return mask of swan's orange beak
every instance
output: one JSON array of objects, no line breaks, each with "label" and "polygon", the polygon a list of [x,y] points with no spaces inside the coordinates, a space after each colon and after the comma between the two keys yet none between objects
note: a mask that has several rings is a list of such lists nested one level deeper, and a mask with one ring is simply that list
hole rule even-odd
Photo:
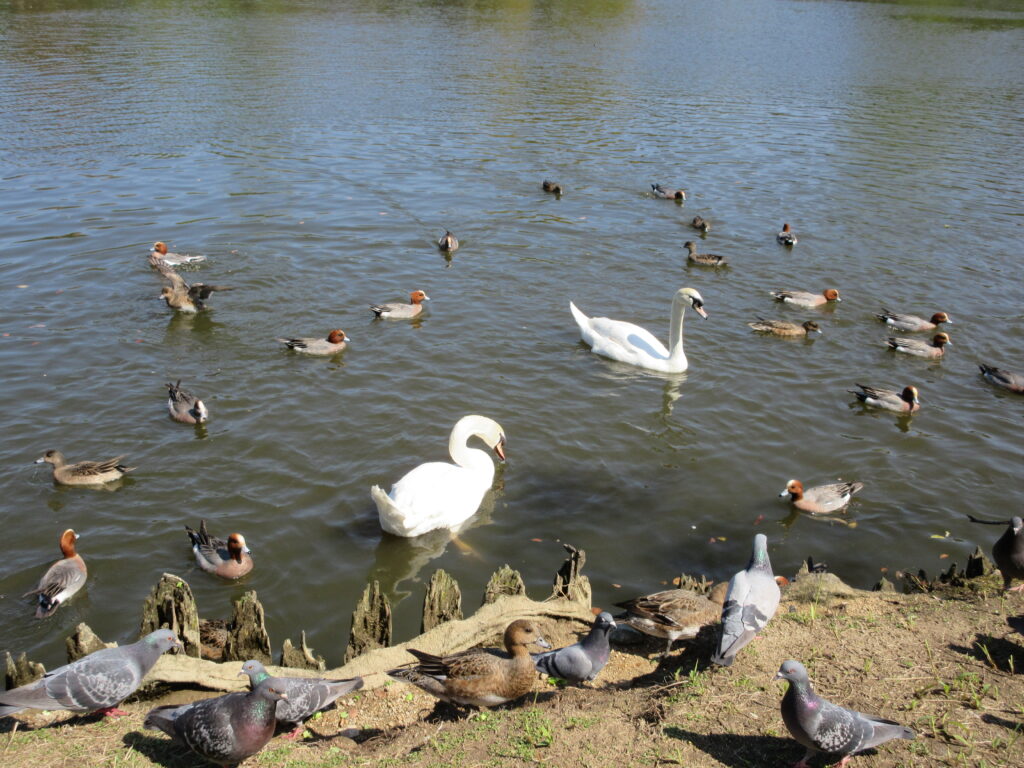
[{"label": "swan's orange beak", "polygon": [[506,456],[504,451],[504,447],[506,443],[506,439],[503,434],[494,447],[494,451],[501,461],[506,461]]},{"label": "swan's orange beak", "polygon": [[693,307],[696,312],[705,319],[707,319],[708,315],[701,305],[695,304],[694,303]]}]

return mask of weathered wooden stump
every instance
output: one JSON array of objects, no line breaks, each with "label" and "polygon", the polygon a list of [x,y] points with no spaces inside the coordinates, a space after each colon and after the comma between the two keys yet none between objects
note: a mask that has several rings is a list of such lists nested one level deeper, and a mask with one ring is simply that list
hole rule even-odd
[{"label": "weathered wooden stump", "polygon": [[586,557],[585,551],[563,542],[563,547],[569,555],[562,564],[555,576],[551,598],[556,599],[561,598],[583,603],[589,606],[591,602],[591,587],[588,578],[581,573]]},{"label": "weathered wooden stump", "polygon": [[370,650],[387,647],[391,644],[392,630],[392,617],[390,604],[386,596],[381,593],[379,582],[375,580],[367,585],[352,615],[352,623],[349,640],[345,655],[345,663]]},{"label": "weathered wooden stump", "polygon": [[73,634],[65,639],[67,650],[68,664],[96,651],[111,647],[116,647],[117,643],[104,643],[91,629],[85,622],[78,624]]},{"label": "weathered wooden stump", "polygon": [[463,617],[461,604],[462,600],[460,588],[455,580],[442,569],[438,569],[432,576],[429,582],[425,593],[421,624],[421,634],[443,623],[454,620],[461,620]]},{"label": "weathered wooden stump", "polygon": [[229,625],[228,634],[223,657],[225,661],[243,661],[254,659],[268,665],[272,664],[270,639],[265,627],[265,611],[255,591],[247,591],[234,604],[234,613]]},{"label": "weathered wooden stump", "polygon": [[974,553],[968,558],[965,570],[965,577],[969,579],[984,576],[992,573],[994,566],[992,562],[988,559],[980,547],[976,547]]},{"label": "weathered wooden stump", "polygon": [[519,595],[526,596],[525,584],[519,572],[513,569],[506,563],[492,575],[486,586],[482,604],[494,603],[502,595],[508,595],[512,596]]},{"label": "weathered wooden stump", "polygon": [[171,629],[182,643],[185,655],[199,658],[200,654],[199,620],[195,600],[190,587],[185,581],[176,575],[165,573],[144,602],[140,632],[142,636],[161,628]]},{"label": "weathered wooden stump", "polygon": [[5,681],[6,689],[10,690],[36,681],[45,674],[45,667],[40,663],[29,661],[25,653],[21,653],[17,660],[13,659],[11,653],[7,650],[5,662]]},{"label": "weathered wooden stump", "polygon": [[305,632],[300,630],[300,638],[298,647],[294,646],[290,639],[285,639],[282,648],[280,659],[280,666],[287,667],[322,671],[326,670],[326,664],[323,656],[315,655],[307,645]]}]

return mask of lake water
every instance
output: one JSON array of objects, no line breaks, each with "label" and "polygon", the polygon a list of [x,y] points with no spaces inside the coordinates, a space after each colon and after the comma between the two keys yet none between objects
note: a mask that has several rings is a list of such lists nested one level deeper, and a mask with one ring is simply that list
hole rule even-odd
[{"label": "lake water", "polygon": [[[978,361],[1024,371],[1024,194],[1024,11],[1018,2],[928,3],[611,1],[122,3],[14,1],[0,10],[2,255],[0,495],[0,649],[24,650],[51,666],[63,660],[63,635],[85,620],[105,639],[133,640],[143,598],[165,570],[189,579],[205,617],[228,616],[231,597],[255,588],[265,605],[274,648],[304,627],[315,650],[340,663],[353,607],[368,578],[379,578],[395,600],[396,640],[416,633],[424,582],[440,566],[460,580],[471,613],[491,571],[505,561],[521,571],[534,597],[546,594],[565,541],[584,548],[598,606],[656,589],[681,570],[726,579],[746,562],[753,534],[767,533],[775,571],[789,574],[810,554],[856,585],[869,587],[885,568],[944,568],[999,532],[967,523],[965,513],[1004,518],[1022,511],[1022,398],[990,387],[978,376]],[[448,432],[462,414],[491,415],[508,433],[508,462],[479,514],[455,543],[444,532],[409,541],[382,536],[368,488],[390,484],[421,461],[445,459]],[[588,314],[633,320],[667,339],[671,294],[687,284],[701,291],[710,319],[687,315],[685,376],[650,375],[597,357],[582,345],[567,306],[571,298]],[[200,316],[172,316],[144,257],[158,238],[175,250],[209,255],[197,279],[234,286]],[[37,583],[66,527],[75,527],[91,575],[86,589],[52,619],[37,622],[23,593]],[[953,345],[942,362],[894,358],[872,313],[882,310],[951,314]],[[182,527],[203,517],[215,533],[244,532],[258,565],[242,584],[225,584],[197,570]],[[78,461],[125,453],[138,470],[113,492],[58,488],[33,460],[53,448]],[[792,515],[778,494],[791,476],[811,485],[843,478],[866,483],[841,524]],[[910,420],[862,410],[845,391],[856,383],[921,390],[922,410]],[[180,378],[211,407],[209,428],[197,430],[167,420],[164,382]],[[309,360],[281,350],[276,335],[323,335],[339,326],[355,340],[341,357]],[[757,317],[820,320],[825,334],[808,342],[760,337],[744,325]],[[366,305],[405,298],[415,288],[433,297],[420,322],[375,322]],[[731,269],[687,268],[683,248],[696,213],[714,222],[700,249],[729,257]],[[802,312],[773,304],[770,289],[841,290],[835,309]],[[652,181],[686,188],[685,207],[649,196]],[[449,262],[433,244],[448,227],[463,245]],[[791,252],[774,243],[784,221],[801,239]],[[560,199],[539,190],[545,177],[567,185]]]}]

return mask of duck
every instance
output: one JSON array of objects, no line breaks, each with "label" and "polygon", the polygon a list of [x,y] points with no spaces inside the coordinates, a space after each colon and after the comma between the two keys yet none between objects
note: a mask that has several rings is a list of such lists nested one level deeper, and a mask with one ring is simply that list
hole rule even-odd
[{"label": "duck", "polygon": [[792,232],[788,223],[784,223],[783,228],[776,236],[777,242],[786,246],[792,246],[798,243],[798,239]]},{"label": "duck", "polygon": [[727,265],[727,259],[723,256],[711,254],[698,254],[696,245],[693,241],[688,241],[683,245],[688,251],[688,262],[704,266],[713,266],[715,267]]},{"label": "duck", "polygon": [[234,580],[246,575],[253,569],[254,564],[242,533],[231,533],[226,541],[212,536],[208,532],[205,520],[201,520],[198,532],[186,525],[185,530],[190,540],[197,564],[203,570],[225,579]]},{"label": "duck", "polygon": [[1024,375],[984,364],[979,364],[980,371],[985,380],[994,385],[1018,394],[1024,394]]},{"label": "duck", "polygon": [[564,190],[563,186],[559,183],[553,182],[545,179],[542,183],[542,189],[547,192],[552,193],[559,196],[563,194]]},{"label": "duck", "polygon": [[793,506],[799,510],[813,514],[824,514],[841,511],[849,504],[852,495],[862,490],[864,484],[860,482],[840,482],[812,487],[805,490],[803,485],[799,480],[791,479],[779,496],[783,497],[788,495]]},{"label": "duck", "polygon": [[47,450],[35,463],[48,463],[52,465],[54,482],[65,485],[99,485],[121,479],[127,473],[133,470],[137,467],[128,467],[121,463],[124,454],[104,461],[82,461],[68,465],[61,451]]},{"label": "duck", "polygon": [[915,315],[895,313],[883,308],[882,313],[874,315],[877,318],[898,331],[907,332],[919,332],[936,330],[940,324],[953,324],[946,312],[935,312],[929,320]]},{"label": "duck", "polygon": [[897,337],[888,337],[886,345],[897,352],[925,358],[936,359],[943,357],[946,345],[953,345],[947,333],[941,332],[934,336],[930,342],[917,339],[912,339]]},{"label": "duck", "polygon": [[76,551],[76,542],[79,536],[73,529],[66,529],[60,537],[59,544],[63,557],[50,566],[39,581],[37,588],[24,594],[23,597],[38,595],[38,604],[35,615],[37,619],[49,617],[63,604],[79,591],[87,580],[87,568],[83,559]]},{"label": "duck", "polygon": [[686,192],[682,189],[669,189],[660,184],[650,184],[651,188],[655,196],[664,199],[673,199],[679,201],[686,201]]},{"label": "duck", "polygon": [[915,386],[907,386],[901,391],[876,388],[863,385],[855,384],[862,391],[848,390],[849,393],[854,394],[860,401],[866,405],[887,410],[904,413],[914,413],[920,409],[919,393]]},{"label": "duck", "polygon": [[352,339],[341,329],[336,329],[329,332],[327,338],[278,338],[277,341],[285,345],[288,349],[298,352],[313,355],[332,355],[343,351]]},{"label": "duck", "polygon": [[838,302],[842,300],[837,289],[826,289],[819,294],[802,291],[785,290],[781,291],[772,291],[771,295],[778,301],[801,307],[810,308],[820,307],[830,302]]},{"label": "duck", "polygon": [[459,248],[459,241],[451,232],[446,230],[445,234],[440,237],[437,244],[440,249],[445,252],[453,252]]},{"label": "duck", "polygon": [[393,679],[412,684],[440,700],[466,707],[493,707],[520,698],[532,690],[537,676],[533,659],[527,647],[532,643],[546,649],[552,647],[541,635],[537,626],[532,620],[520,619],[509,624],[504,633],[504,646],[509,656],[503,656],[495,649],[474,649],[448,656],[439,656],[410,648],[406,650],[419,661],[415,666],[393,669],[386,673]]},{"label": "duck", "polygon": [[812,332],[824,333],[816,321],[806,321],[802,324],[798,324],[773,320],[768,320],[758,317],[757,322],[749,322],[746,324],[755,331],[765,333],[782,336],[805,336]]},{"label": "duck", "polygon": [[170,267],[195,264],[205,261],[207,257],[203,255],[196,255],[180,254],[169,252],[166,243],[158,241],[153,244],[150,254],[151,264],[154,257],[157,257]]},{"label": "duck", "polygon": [[378,318],[395,319],[404,319],[416,317],[423,311],[422,302],[431,300],[422,290],[417,290],[410,293],[410,304],[390,303],[371,305],[370,309]]},{"label": "duck", "polygon": [[168,394],[167,404],[170,417],[177,422],[194,425],[205,423],[209,417],[209,411],[201,399],[181,388],[180,379],[175,383],[167,382]]},{"label": "duck", "polygon": [[680,373],[687,370],[688,364],[683,345],[683,323],[686,306],[691,306],[704,320],[708,317],[702,297],[696,289],[688,287],[677,290],[673,298],[670,323],[669,348],[665,346],[646,329],[631,323],[601,317],[589,318],[570,301],[570,309],[577,324],[582,340],[589,345],[593,353],[621,362],[648,370],[669,373]]},{"label": "duck", "polygon": [[695,216],[690,223],[691,227],[700,231],[706,234],[711,229],[711,223],[700,216]]},{"label": "duck", "polygon": [[190,285],[161,258],[154,253],[150,258],[150,263],[169,284],[164,286],[159,297],[164,299],[168,307],[186,313],[195,313],[206,308],[205,302],[213,292],[235,290],[230,286],[219,286],[197,283]]},{"label": "duck", "polygon": [[684,589],[665,590],[613,604],[626,610],[626,614],[616,617],[622,622],[644,633],[667,641],[663,656],[667,656],[676,640],[696,638],[703,626],[715,623],[720,617],[729,582],[722,582],[715,585],[707,595]]},{"label": "duck", "polygon": [[475,513],[493,480],[494,464],[486,452],[466,445],[470,437],[479,437],[504,463],[506,438],[503,428],[493,419],[479,415],[465,415],[457,421],[449,435],[449,453],[454,463],[430,462],[419,465],[393,484],[389,494],[375,484],[371,489],[371,496],[376,504],[382,529],[390,534],[403,537],[414,537],[439,528],[456,528]]}]

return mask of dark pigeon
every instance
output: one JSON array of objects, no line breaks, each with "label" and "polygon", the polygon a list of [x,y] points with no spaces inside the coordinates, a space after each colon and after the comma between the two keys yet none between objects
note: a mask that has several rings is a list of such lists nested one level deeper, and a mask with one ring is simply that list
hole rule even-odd
[{"label": "dark pigeon", "polygon": [[590,682],[594,680],[608,662],[610,654],[609,633],[617,626],[611,614],[603,611],[596,618],[587,636],[582,640],[572,645],[546,652],[532,655],[538,672],[578,685],[585,681]]},{"label": "dark pigeon", "polygon": [[[295,730],[288,734],[286,738],[296,738],[302,731],[303,723],[315,713],[327,708],[339,698],[363,687],[363,679],[359,677],[350,679],[332,680],[317,678],[291,677],[278,677],[277,681],[284,684],[286,697],[276,704],[276,717],[278,722],[295,726]],[[242,672],[248,675],[252,688],[270,676],[262,664],[255,660],[251,660],[242,665]]]},{"label": "dark pigeon", "polygon": [[774,577],[767,550],[767,537],[758,533],[755,537],[751,558],[746,569],[735,574],[730,581],[722,612],[722,633],[718,653],[711,658],[714,663],[724,666],[730,666],[741,649],[747,645],[775,614],[781,597],[779,587]]},{"label": "dark pigeon", "polygon": [[1024,579],[1024,520],[1017,516],[1008,521],[984,520],[968,514],[968,518],[973,522],[992,525],[1008,525],[1007,529],[992,547],[992,556],[1003,577],[1004,583],[1003,590],[1018,591],[1024,590],[1024,583],[1011,589],[1010,585],[1013,579]]},{"label": "dark pigeon", "polygon": [[783,663],[775,677],[788,680],[790,685],[781,702],[781,714],[786,725],[794,739],[807,748],[806,755],[792,768],[809,768],[808,759],[816,752],[824,752],[832,758],[841,757],[838,768],[845,766],[852,754],[874,747],[895,738],[915,739],[915,732],[895,722],[874,717],[841,707],[817,696],[810,683],[805,667],[799,661],[789,660]]},{"label": "dark pigeon", "polygon": [[284,682],[268,676],[248,692],[237,692],[180,706],[172,705],[157,707],[149,712],[143,724],[144,728],[162,731],[174,740],[212,762],[224,765],[234,765],[259,752],[273,737],[276,724],[276,702],[286,698]]},{"label": "dark pigeon", "polygon": [[99,650],[67,665],[56,668],[31,684],[0,693],[0,717],[12,715],[28,708],[80,712],[100,711],[107,716],[127,715],[115,706],[137,690],[145,676],[164,652],[181,646],[174,633],[164,628],[151,633],[137,642],[126,646]]}]

